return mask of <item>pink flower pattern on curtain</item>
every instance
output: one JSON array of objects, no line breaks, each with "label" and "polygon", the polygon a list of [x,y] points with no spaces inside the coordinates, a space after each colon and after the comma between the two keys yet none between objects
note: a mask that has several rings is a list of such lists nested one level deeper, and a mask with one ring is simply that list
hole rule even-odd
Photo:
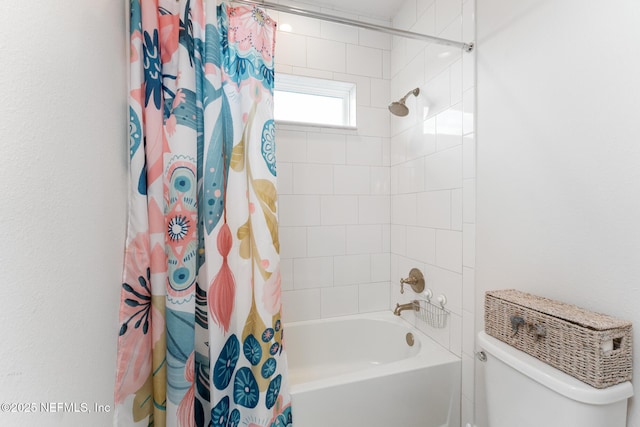
[{"label": "pink flower pattern on curtain", "polygon": [[121,297],[115,397],[117,426],[222,426],[276,427],[292,425],[281,316],[279,252],[273,107],[275,23],[261,8],[221,6],[210,0],[131,0],[130,43],[131,61],[130,84],[130,160],[129,219]]}]

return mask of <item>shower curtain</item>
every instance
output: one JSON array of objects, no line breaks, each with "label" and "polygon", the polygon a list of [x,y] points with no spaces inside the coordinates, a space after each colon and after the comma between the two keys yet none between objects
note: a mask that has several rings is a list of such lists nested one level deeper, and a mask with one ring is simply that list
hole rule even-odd
[{"label": "shower curtain", "polygon": [[131,60],[129,117],[130,139],[130,159],[129,220],[121,297],[115,396],[117,426],[286,426],[292,423],[281,318],[280,283],[273,103],[275,23],[259,8],[218,5],[212,0],[131,0],[130,43]]}]

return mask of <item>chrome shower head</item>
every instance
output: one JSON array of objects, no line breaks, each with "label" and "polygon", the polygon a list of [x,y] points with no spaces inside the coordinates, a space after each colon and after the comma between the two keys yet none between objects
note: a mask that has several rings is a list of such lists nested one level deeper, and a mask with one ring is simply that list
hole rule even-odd
[{"label": "chrome shower head", "polygon": [[404,104],[409,95],[413,94],[414,96],[418,96],[420,92],[420,88],[415,88],[409,92],[398,101],[390,103],[388,107],[390,112],[395,115],[401,117],[408,115],[409,111],[408,107]]}]

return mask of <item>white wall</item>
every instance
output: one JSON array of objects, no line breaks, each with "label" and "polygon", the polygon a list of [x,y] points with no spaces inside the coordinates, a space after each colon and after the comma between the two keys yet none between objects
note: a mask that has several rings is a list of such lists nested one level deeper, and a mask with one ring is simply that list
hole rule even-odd
[{"label": "white wall", "polygon": [[[410,269],[416,267],[422,270],[426,279],[426,287],[432,290],[435,296],[443,294],[447,297],[446,309],[450,311],[446,328],[440,329],[428,325],[407,312],[402,314],[443,346],[463,359],[461,420],[463,425],[473,419],[474,393],[473,369],[475,222],[474,54],[465,53],[461,49],[396,37],[392,51],[391,74],[391,99],[396,100],[417,86],[422,91],[416,99],[411,95],[407,101],[411,114],[403,118],[391,117],[391,278],[391,303],[406,302],[417,297],[410,290],[401,295],[399,291],[398,278],[407,276]],[[406,0],[393,21],[394,27],[454,40],[470,42],[475,37],[474,0]]]},{"label": "white wall", "polygon": [[[640,3],[634,0],[588,3],[577,0],[477,0],[478,51],[477,196],[477,260],[476,265],[477,307],[481,308],[483,293],[487,289],[515,288],[572,303],[640,323],[640,222],[640,146],[637,132],[640,115],[640,51],[636,46],[640,36]],[[640,407],[631,401],[629,426],[640,426]],[[640,347],[635,344],[635,367],[640,366]],[[479,399],[478,411],[480,427],[485,407]],[[478,310],[478,329],[482,328],[481,310]],[[640,379],[636,368],[635,383]]]},{"label": "white wall", "polygon": [[[285,23],[293,27],[291,32],[278,31],[276,39],[276,72],[357,83],[357,130],[351,130],[283,125],[277,125],[277,144],[281,262],[283,281],[283,316],[286,321],[306,320],[382,310],[389,308],[389,211],[389,115],[386,107],[389,100],[389,68],[391,37],[379,33],[281,13],[270,12],[281,28]],[[373,19],[325,9],[321,11],[356,19]],[[305,3],[304,9],[321,9]]]},{"label": "white wall", "polygon": [[[0,253],[0,315],[2,335],[0,350],[0,403],[86,403],[92,411],[94,403],[113,406],[118,301],[120,288],[126,207],[126,140],[125,28],[123,3],[99,0],[88,3],[74,1],[52,2],[3,2],[0,6],[0,155],[0,185],[2,189]],[[65,426],[110,425],[111,414],[43,413],[38,405],[37,414],[0,413],[0,425],[5,426]]]}]

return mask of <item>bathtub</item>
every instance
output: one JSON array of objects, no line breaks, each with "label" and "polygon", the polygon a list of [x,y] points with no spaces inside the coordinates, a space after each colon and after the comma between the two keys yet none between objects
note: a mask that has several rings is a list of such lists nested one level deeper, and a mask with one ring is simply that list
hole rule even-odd
[{"label": "bathtub", "polygon": [[[460,427],[460,359],[446,350],[415,328],[389,311],[319,320],[288,323],[283,334],[288,355],[290,389],[292,396],[294,427]],[[414,339],[412,347],[407,342],[407,333],[411,333]]]}]

